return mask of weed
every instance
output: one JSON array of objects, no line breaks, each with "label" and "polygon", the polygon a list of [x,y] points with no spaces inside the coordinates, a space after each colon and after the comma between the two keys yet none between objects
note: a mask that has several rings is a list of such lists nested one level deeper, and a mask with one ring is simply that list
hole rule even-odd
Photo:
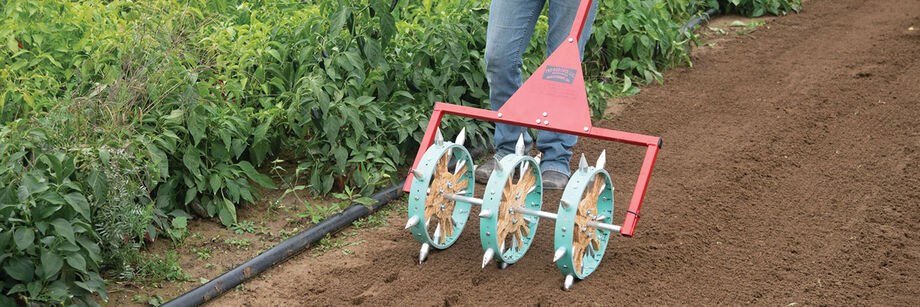
[{"label": "weed", "polygon": [[184,273],[178,262],[178,257],[176,251],[166,251],[162,257],[152,254],[146,255],[139,253],[132,255],[134,266],[134,279],[152,282],[175,281],[189,281],[191,277]]},{"label": "weed", "polygon": [[259,226],[259,227],[255,226],[254,222],[250,221],[240,221],[228,227],[237,234],[250,233],[255,233],[258,229],[263,227]]},{"label": "weed", "polygon": [[210,259],[212,257],[211,250],[208,248],[196,249],[198,248],[193,248],[192,250],[197,256],[199,261]]},{"label": "weed", "polygon": [[251,243],[251,239],[242,239],[235,237],[231,238],[229,238],[225,240],[224,239],[224,243],[238,248],[248,247]]}]

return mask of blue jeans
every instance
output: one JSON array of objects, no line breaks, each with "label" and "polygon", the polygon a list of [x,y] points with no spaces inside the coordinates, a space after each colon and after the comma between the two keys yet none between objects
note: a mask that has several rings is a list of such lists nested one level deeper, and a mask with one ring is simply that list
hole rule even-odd
[{"label": "blue jeans", "polygon": [[[485,56],[487,78],[490,88],[490,101],[492,110],[497,111],[522,84],[521,68],[523,64],[522,56],[532,36],[536,22],[547,0],[492,0],[490,8]],[[577,143],[577,136],[560,133],[538,130],[536,146],[544,155],[540,166],[543,171],[550,170],[570,175],[569,162],[572,155],[571,148]],[[551,54],[568,36],[579,5],[580,0],[548,0],[548,22],[547,55]],[[533,140],[523,127],[505,124],[496,124],[494,134],[495,158],[500,159],[506,155],[514,152],[514,147],[520,134],[524,133],[525,148],[531,148]],[[579,51],[583,58],[585,44],[590,36],[591,26],[595,18],[598,0],[594,0],[592,4],[579,40]]]}]

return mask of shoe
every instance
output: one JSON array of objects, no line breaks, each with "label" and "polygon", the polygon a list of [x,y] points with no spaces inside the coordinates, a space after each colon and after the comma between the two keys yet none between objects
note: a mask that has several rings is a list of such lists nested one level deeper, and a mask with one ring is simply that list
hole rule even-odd
[{"label": "shoe", "polygon": [[544,190],[563,190],[565,187],[569,178],[569,176],[557,171],[548,170],[542,172],[542,181]]},{"label": "shoe", "polygon": [[491,159],[483,164],[477,167],[475,171],[475,181],[481,184],[486,184],[490,178],[491,174],[495,167],[496,161],[495,159]]}]

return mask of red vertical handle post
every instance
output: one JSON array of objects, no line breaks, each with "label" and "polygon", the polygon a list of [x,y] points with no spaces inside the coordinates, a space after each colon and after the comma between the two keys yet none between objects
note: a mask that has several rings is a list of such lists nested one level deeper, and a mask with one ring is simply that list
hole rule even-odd
[{"label": "red vertical handle post", "polygon": [[588,14],[593,0],[581,0],[580,4],[570,32],[570,37],[577,41],[580,37]]},{"label": "red vertical handle post", "polygon": [[414,161],[406,179],[402,188],[403,192],[409,192],[414,177],[411,171],[411,169],[415,169],[420,161],[426,150],[430,147],[434,140],[435,135],[443,116],[443,111],[437,108],[435,108],[430,119],[425,132]]},{"label": "red vertical handle post", "polygon": [[623,236],[632,237],[641,214],[641,206],[659,150],[659,146],[657,145],[648,145],[644,160],[640,172],[625,219],[624,223],[620,231]]}]

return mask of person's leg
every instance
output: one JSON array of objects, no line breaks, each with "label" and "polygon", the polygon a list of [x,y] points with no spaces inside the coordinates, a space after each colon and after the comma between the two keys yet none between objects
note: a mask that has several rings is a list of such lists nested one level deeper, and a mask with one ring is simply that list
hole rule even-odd
[{"label": "person's leg", "polygon": [[[537,136],[537,149],[543,153],[544,157],[541,162],[541,170],[545,171],[549,170],[559,172],[565,175],[570,175],[569,161],[572,155],[571,148],[577,143],[577,136],[540,130]],[[579,1],[549,0],[548,19],[547,55],[551,54],[568,36],[579,5]],[[594,0],[592,4],[579,40],[580,55],[583,57],[585,45],[590,36],[591,26],[595,18],[598,0]]]},{"label": "person's leg", "polygon": [[[523,64],[522,57],[533,33],[536,22],[546,0],[492,0],[490,7],[485,56],[487,78],[490,88],[490,103],[493,111],[497,111],[512,95],[522,85],[521,68]],[[500,159],[505,155],[514,152],[514,147],[520,134],[524,132],[525,148],[530,148],[533,139],[522,127],[504,124],[496,124],[493,140],[496,152],[494,157]]]}]

